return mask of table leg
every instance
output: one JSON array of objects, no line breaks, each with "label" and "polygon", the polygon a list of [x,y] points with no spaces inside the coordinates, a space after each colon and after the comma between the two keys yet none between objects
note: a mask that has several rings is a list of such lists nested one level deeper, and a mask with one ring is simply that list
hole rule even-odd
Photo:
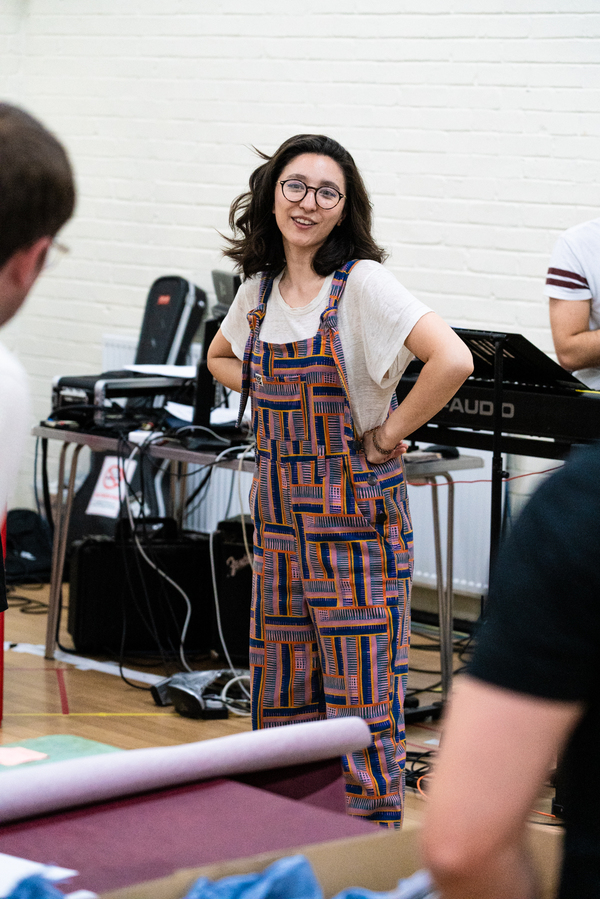
[{"label": "table leg", "polygon": [[168,514],[173,517],[177,518],[177,511],[179,491],[180,463],[175,461],[171,460],[169,464],[168,474],[169,476],[169,503]]},{"label": "table leg", "polygon": [[185,516],[188,480],[188,462],[178,463],[178,499],[176,507],[176,515],[180,533],[183,529]]},{"label": "table leg", "polygon": [[438,603],[439,632],[440,636],[440,663],[442,675],[442,684],[444,683],[448,662],[447,658],[446,619],[445,613],[446,599],[445,586],[443,572],[441,542],[439,514],[438,483],[435,477],[426,478],[431,487],[434,539],[436,574],[436,583]]},{"label": "table leg", "polygon": [[443,703],[448,700],[451,691],[453,670],[453,535],[454,513],[454,482],[449,474],[443,473],[448,485],[447,542],[446,565],[446,574],[444,579],[442,559],[439,516],[438,487],[436,479],[432,477],[427,479],[431,486],[437,587],[440,645],[440,659],[442,694]]},{"label": "table leg", "polygon": [[447,531],[446,571],[444,598],[443,621],[442,627],[442,611],[440,607],[440,643],[445,645],[444,662],[441,667],[442,675],[442,698],[445,703],[449,698],[452,686],[453,672],[453,537],[454,515],[454,483],[452,478],[448,473],[444,473],[448,486]]},{"label": "table leg", "polygon": [[62,580],[72,505],[74,494],[78,460],[82,445],[76,445],[72,453],[70,474],[66,502],[63,504],[65,462],[67,449],[69,444],[64,442],[60,455],[52,559],[52,565],[49,598],[49,605],[46,637],[45,658],[53,659],[56,646],[57,634],[61,600]]},{"label": "table leg", "polygon": [[54,656],[56,633],[62,576],[62,572],[58,573],[58,554],[61,538],[61,529],[64,483],[65,460],[69,444],[65,441],[60,450],[56,500],[54,515],[54,527],[52,551],[51,573],[49,591],[49,602],[46,637],[45,657],[51,660]]}]

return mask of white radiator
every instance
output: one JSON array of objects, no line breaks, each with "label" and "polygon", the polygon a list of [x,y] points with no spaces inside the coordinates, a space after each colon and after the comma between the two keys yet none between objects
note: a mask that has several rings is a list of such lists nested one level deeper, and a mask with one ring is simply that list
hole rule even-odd
[{"label": "white radiator", "polygon": [[[489,557],[491,493],[491,453],[480,453],[485,460],[484,468],[456,472],[455,483],[453,584],[455,592],[478,595],[487,592]],[[209,533],[222,519],[239,514],[241,491],[243,512],[248,515],[248,499],[251,483],[251,475],[222,469],[213,472],[208,490],[203,501],[186,520],[186,527]],[[430,587],[436,587],[436,575],[431,486],[409,486],[409,501],[413,523],[415,547],[415,583]],[[444,572],[446,563],[447,517],[447,501],[448,489],[444,478],[438,478],[438,496]],[[198,475],[189,478],[191,490],[199,480]],[[463,483],[478,480],[486,483]],[[468,455],[480,455],[470,450]]]},{"label": "white radiator", "polygon": [[[453,583],[455,591],[478,595],[487,591],[489,558],[491,487],[491,453],[468,450],[462,454],[481,455],[484,459],[484,468],[456,472],[454,528],[454,572]],[[212,474],[201,502],[194,501],[185,522],[187,528],[204,532],[211,532],[222,519],[238,515],[241,509],[247,514],[251,477],[249,473],[239,473],[217,468]],[[429,486],[418,487],[410,485],[409,498],[415,538],[415,583],[433,587],[436,583],[431,490]],[[103,337],[102,367],[104,371],[115,370],[133,362],[138,337],[108,334]],[[443,554],[445,562],[447,507],[445,479],[440,478],[438,491]],[[188,480],[188,496],[198,486],[204,474],[204,469],[191,470]],[[194,365],[199,357],[200,344],[193,344],[190,363]],[[475,481],[485,483],[463,483]]]},{"label": "white radiator", "polygon": [[[105,334],[102,340],[102,372],[118,370],[124,366],[133,364],[139,339],[138,336]],[[197,365],[202,349],[202,345],[195,341],[191,346],[186,358],[186,364]]]},{"label": "white radiator", "polygon": [[102,342],[102,372],[115,371],[120,369],[126,365],[133,364],[135,356],[138,340],[138,336],[120,335],[112,335],[104,334]]},{"label": "white radiator", "polygon": [[[455,482],[454,493],[454,528],[453,587],[456,592],[478,595],[487,592],[489,560],[491,500],[491,453],[469,449],[461,451],[461,455],[480,456],[484,459],[484,468],[462,470],[451,473]],[[414,582],[429,587],[436,587],[436,576],[431,487],[408,485],[409,502],[414,530],[415,561]],[[439,477],[438,497],[444,572],[446,563],[447,515],[448,488],[444,477]]]},{"label": "white radiator", "polygon": [[[252,478],[251,473],[233,471],[229,469],[214,469],[210,479],[209,488],[200,505],[196,507],[196,502],[190,505],[191,514],[186,515],[185,525],[189,529],[209,533],[215,529],[220,521],[238,515],[242,511],[248,517],[249,509],[248,501]],[[188,496],[200,480],[202,475],[202,469],[198,474],[189,478]]]},{"label": "white radiator", "polygon": [[[487,592],[489,558],[491,491],[491,453],[480,453],[484,460],[484,468],[456,472],[455,483],[453,584],[455,592],[478,595]],[[206,532],[213,530],[221,519],[239,514],[241,491],[243,512],[248,515],[248,499],[252,475],[220,469],[212,473],[209,490],[195,512],[186,519],[187,527]],[[436,587],[436,576],[431,487],[409,485],[409,501],[413,523],[415,546],[415,583],[430,587]],[[438,496],[444,572],[446,563],[447,511],[448,488],[444,478],[438,478]],[[190,477],[190,488],[198,480]],[[469,449],[468,455],[481,455]],[[486,483],[463,483],[478,480]]]}]

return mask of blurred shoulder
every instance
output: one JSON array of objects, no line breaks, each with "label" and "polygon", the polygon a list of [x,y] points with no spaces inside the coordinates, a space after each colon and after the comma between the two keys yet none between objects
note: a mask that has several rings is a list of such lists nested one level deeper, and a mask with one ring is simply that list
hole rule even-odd
[{"label": "blurred shoulder", "polygon": [[27,385],[27,375],[24,367],[18,359],[4,344],[0,343],[0,374],[2,378],[5,389],[8,381],[14,385],[20,384]]},{"label": "blurred shoulder", "polygon": [[579,243],[592,241],[595,243],[600,243],[600,218],[586,221],[575,225],[562,232],[558,239],[557,244],[564,243],[570,245],[575,245]]}]

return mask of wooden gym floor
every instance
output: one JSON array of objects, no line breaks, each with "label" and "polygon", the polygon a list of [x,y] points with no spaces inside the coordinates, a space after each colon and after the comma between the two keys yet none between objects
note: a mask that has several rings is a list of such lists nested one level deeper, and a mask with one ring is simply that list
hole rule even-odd
[{"label": "wooden gym floor", "polygon": [[[182,717],[170,707],[156,707],[149,690],[141,690],[127,684],[118,676],[94,670],[83,670],[68,662],[44,659],[43,652],[47,617],[43,608],[48,596],[48,585],[18,587],[11,592],[9,609],[5,614],[4,716],[0,728],[0,745],[56,734],[77,736],[125,749],[131,749],[199,741],[250,730],[250,719],[231,714],[226,720],[198,720]],[[435,631],[423,632],[415,625],[410,652],[409,692],[435,684],[439,679],[439,655]],[[407,751],[414,753],[435,751],[442,731],[439,719],[409,724],[407,728]],[[425,794],[407,786],[406,813],[418,817],[423,813]],[[534,806],[545,816],[532,815],[532,820],[547,823],[553,790],[546,787]],[[66,610],[62,611],[60,643],[66,648],[73,646],[65,627]],[[440,699],[439,689],[419,695],[422,706]],[[224,668],[224,661],[207,659],[199,661],[197,668]],[[462,667],[460,652],[454,651],[454,671]],[[142,669],[160,675],[167,674],[158,666]],[[136,669],[135,662],[128,660],[128,668]],[[68,585],[63,591],[68,602]],[[100,661],[107,659],[89,656]]]},{"label": "wooden gym floor", "polygon": [[[57,734],[73,735],[127,749],[200,741],[251,729],[249,719],[231,714],[227,720],[197,720],[182,717],[170,707],[156,707],[149,691],[129,686],[119,676],[93,670],[82,670],[69,662],[43,659],[43,650],[47,617],[44,608],[48,595],[48,585],[40,587],[22,586],[13,589],[9,598],[10,609],[5,613],[5,640],[4,715],[0,729],[0,744],[14,743],[33,738]],[[439,680],[439,654],[435,648],[435,634],[425,636],[415,633],[410,658],[411,669],[408,690],[425,688]],[[439,721],[410,724],[407,730],[407,748],[414,752],[425,752],[436,748],[439,737]],[[66,613],[64,609],[61,621],[60,644],[66,648],[73,646],[65,627]],[[160,666],[142,667],[128,659],[128,668],[162,675],[166,673]],[[415,791],[408,790],[407,806],[419,807],[422,797]],[[440,699],[438,691],[419,696],[423,705]],[[210,668],[224,667],[224,662],[205,659],[197,667]],[[455,668],[462,664],[455,655]],[[102,662],[106,658],[93,656]]]}]

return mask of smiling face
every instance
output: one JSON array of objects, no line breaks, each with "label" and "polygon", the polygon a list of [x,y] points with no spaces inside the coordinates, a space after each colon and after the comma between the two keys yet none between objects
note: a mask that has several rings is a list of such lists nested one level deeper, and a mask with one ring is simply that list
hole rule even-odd
[{"label": "smiling face", "polygon": [[284,167],[277,179],[273,211],[282,236],[286,258],[295,251],[306,252],[313,256],[326,240],[332,230],[344,218],[345,199],[341,199],[337,206],[332,209],[325,209],[316,204],[315,191],[309,190],[299,202],[292,202],[284,197],[280,181],[292,179],[303,181],[307,186],[312,188],[331,187],[342,194],[346,193],[345,177],[339,164],[329,156],[307,153],[295,157]]}]

